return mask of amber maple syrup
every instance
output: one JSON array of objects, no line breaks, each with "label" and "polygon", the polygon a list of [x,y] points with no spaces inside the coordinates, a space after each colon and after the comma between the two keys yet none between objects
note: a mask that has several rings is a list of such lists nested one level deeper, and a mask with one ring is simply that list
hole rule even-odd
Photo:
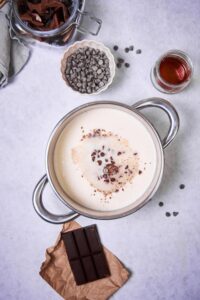
[{"label": "amber maple syrup", "polygon": [[187,63],[183,60],[179,58],[171,56],[165,56],[167,57],[163,58],[160,64],[159,69],[160,77],[161,75],[162,79],[169,83],[174,85],[181,84],[186,81],[187,81],[189,77],[191,72],[189,67]]},{"label": "amber maple syrup", "polygon": [[161,57],[156,63],[152,70],[151,75],[152,82],[155,87],[160,91],[167,93],[174,93],[179,92],[185,88],[190,82],[192,76],[193,66],[191,61],[187,54],[181,51],[177,50],[171,50]]}]

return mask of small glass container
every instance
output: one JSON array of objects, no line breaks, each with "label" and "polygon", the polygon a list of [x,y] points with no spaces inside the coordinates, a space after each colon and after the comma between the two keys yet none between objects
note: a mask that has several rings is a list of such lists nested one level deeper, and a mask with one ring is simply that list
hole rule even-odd
[{"label": "small glass container", "polygon": [[[84,10],[85,6],[85,0],[72,0],[72,5],[70,9],[71,14],[68,20],[64,24],[57,28],[52,30],[46,31],[41,31],[33,29],[21,20],[18,10],[18,0],[11,0],[12,7],[11,12],[11,27],[16,35],[29,40],[35,40],[46,43],[50,45],[61,46],[71,43],[75,38],[77,32],[84,33],[88,33],[93,35],[97,35],[101,29],[102,21]],[[83,17],[85,17],[92,21],[96,23],[97,25],[96,31],[92,31],[87,29],[81,25]]]},{"label": "small glass container", "polygon": [[151,80],[155,88],[161,92],[171,94],[180,92],[189,85],[191,81],[193,72],[193,65],[191,60],[189,56],[185,52],[178,50],[170,50],[160,57],[156,62],[151,71]]}]

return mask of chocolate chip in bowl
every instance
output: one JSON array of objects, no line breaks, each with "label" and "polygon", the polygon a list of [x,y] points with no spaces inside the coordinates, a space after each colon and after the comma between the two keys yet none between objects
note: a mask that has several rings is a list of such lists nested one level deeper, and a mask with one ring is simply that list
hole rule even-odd
[{"label": "chocolate chip in bowl", "polygon": [[65,53],[61,63],[61,68],[62,76],[65,81],[73,90],[83,94],[98,94],[103,91],[105,91],[112,82],[115,74],[115,65],[114,58],[109,49],[101,43],[95,41],[89,40],[83,40],[83,41],[74,43]]}]

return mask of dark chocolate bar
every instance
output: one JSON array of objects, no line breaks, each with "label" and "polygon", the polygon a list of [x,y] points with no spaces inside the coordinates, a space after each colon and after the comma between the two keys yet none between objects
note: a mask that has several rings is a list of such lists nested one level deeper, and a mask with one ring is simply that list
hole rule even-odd
[{"label": "dark chocolate bar", "polygon": [[64,233],[62,233],[62,239],[63,239],[68,257],[73,274],[77,285],[80,285],[110,276],[110,272],[99,236],[96,225],[92,225],[85,227]]}]

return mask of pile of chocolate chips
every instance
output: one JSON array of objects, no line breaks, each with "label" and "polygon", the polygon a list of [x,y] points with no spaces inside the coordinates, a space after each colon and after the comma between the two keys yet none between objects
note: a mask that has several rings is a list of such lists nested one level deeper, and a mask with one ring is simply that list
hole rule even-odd
[{"label": "pile of chocolate chips", "polygon": [[63,25],[70,16],[70,8],[72,4],[72,0],[62,0],[64,1],[56,0],[18,0],[17,4],[18,8],[18,12],[21,19],[23,21],[30,27],[36,30],[45,31],[55,29]]},{"label": "pile of chocolate chips", "polygon": [[67,82],[73,89],[82,93],[86,93],[90,94],[96,92],[100,89],[107,84],[110,77],[110,73],[109,60],[104,52],[90,47],[82,47],[84,48],[79,48],[76,52],[69,56],[67,60],[66,69],[65,73]]}]

